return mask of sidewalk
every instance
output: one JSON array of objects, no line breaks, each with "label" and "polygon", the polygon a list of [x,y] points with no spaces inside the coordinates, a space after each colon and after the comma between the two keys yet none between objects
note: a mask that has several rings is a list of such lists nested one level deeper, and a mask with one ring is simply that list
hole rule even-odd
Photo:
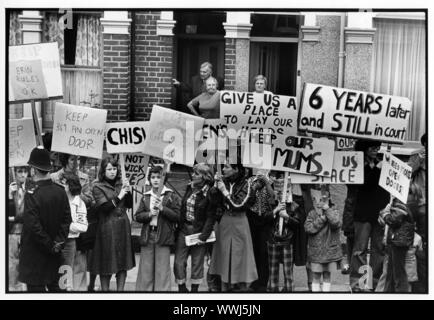
[{"label": "sidewalk", "polygon": [[[337,272],[332,274],[332,283],[331,292],[349,292],[349,279],[348,275],[342,275],[339,269]],[[308,291],[305,267],[294,267],[294,284],[295,292],[306,292]],[[129,271],[127,275],[127,282],[125,287],[125,291],[135,291],[135,285],[136,281],[140,255],[136,253],[136,267]],[[178,287],[175,281],[174,276],[172,271],[171,291],[175,293],[178,292]],[[189,280],[190,270],[190,259],[189,257],[187,268],[187,287],[190,291],[191,285]],[[199,292],[207,292],[208,290],[206,280],[205,278],[199,288]],[[115,277],[113,275],[110,287],[114,291],[116,287]],[[281,268],[280,283],[282,289],[283,287],[283,272]],[[173,270],[174,256],[172,253],[170,261],[171,265],[171,270]],[[204,274],[206,275],[208,268],[205,262],[205,270]],[[95,285],[99,286],[99,279]]]}]

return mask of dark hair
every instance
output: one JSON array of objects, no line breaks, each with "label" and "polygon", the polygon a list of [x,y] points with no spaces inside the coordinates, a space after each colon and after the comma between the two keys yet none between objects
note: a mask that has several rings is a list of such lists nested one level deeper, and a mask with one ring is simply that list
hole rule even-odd
[{"label": "dark hair", "polygon": [[101,163],[99,172],[98,173],[98,179],[100,182],[104,181],[105,177],[105,172],[107,167],[109,163],[113,166],[117,168],[117,175],[115,179],[118,179],[121,175],[120,168],[119,168],[117,160],[111,156],[107,156],[109,157],[104,158]]},{"label": "dark hair", "polygon": [[61,164],[64,169],[67,166],[69,158],[73,156],[75,156],[71,154],[61,153],[59,155],[59,161]]},{"label": "dark hair", "polygon": [[382,142],[374,140],[368,140],[360,139],[358,140],[357,140],[354,147],[355,151],[366,151],[368,148],[373,147],[380,147]]},{"label": "dark hair", "polygon": [[65,173],[64,177],[66,180],[66,184],[68,185],[70,193],[74,196],[82,194],[81,193],[82,188],[81,186],[79,178],[77,175],[70,173],[66,174]]},{"label": "dark hair", "polygon": [[148,180],[150,183],[151,176],[154,172],[154,174],[159,174],[161,175],[163,171],[163,168],[161,166],[155,165],[157,166],[154,166],[149,169]]},{"label": "dark hair", "polygon": [[421,143],[424,147],[427,143],[427,137],[426,133],[424,133],[421,138]]},{"label": "dark hair", "polygon": [[28,174],[30,170],[28,166],[16,166],[15,168],[14,166],[14,171],[16,172],[21,169],[24,169]]}]

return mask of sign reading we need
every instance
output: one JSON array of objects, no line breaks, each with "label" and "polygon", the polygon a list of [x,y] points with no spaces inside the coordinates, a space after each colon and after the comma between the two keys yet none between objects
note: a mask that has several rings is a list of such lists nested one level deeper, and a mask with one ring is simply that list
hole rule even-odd
[{"label": "sign reading we need", "polygon": [[106,142],[107,152],[111,154],[116,153],[130,153],[143,152],[148,129],[148,122],[143,121],[139,122],[125,122],[107,123],[105,128],[106,130]]},{"label": "sign reading we need", "polygon": [[336,151],[334,155],[333,166],[330,176],[326,177],[322,176],[317,176],[293,173],[291,173],[291,182],[299,184],[364,184],[364,157],[363,152],[347,151]]},{"label": "sign reading we need", "polygon": [[276,139],[277,135],[297,135],[297,124],[298,110],[295,97],[279,95],[275,95],[271,93],[262,93],[227,91],[221,91],[220,98],[220,117],[222,121],[228,128],[238,130],[241,137],[245,137],[245,132],[257,129],[268,129],[272,130],[272,142]]},{"label": "sign reading we need", "polygon": [[30,155],[31,151],[36,147],[36,141],[33,123],[33,121],[30,117],[29,119],[14,119],[9,120],[9,163],[10,167],[27,165]]},{"label": "sign reading we need", "polygon": [[412,168],[407,164],[397,158],[390,153],[385,153],[383,159],[379,182],[379,185],[393,196],[397,198],[404,203],[408,203],[407,202],[411,178]]},{"label": "sign reading we need", "polygon": [[359,91],[314,84],[306,83],[304,87],[302,98],[301,111],[299,121],[299,129],[314,132],[350,137],[368,139],[372,139],[380,141],[396,143],[402,143],[407,134],[408,124],[412,108],[412,102],[407,98]]},{"label": "sign reading we need", "polygon": [[169,162],[173,162],[193,167],[198,144],[201,138],[204,119],[200,117],[194,116],[170,109],[154,105],[152,111],[149,123],[149,133],[145,141],[144,148],[142,152],[148,155],[160,158]]},{"label": "sign reading we need", "polygon": [[[259,144],[254,138],[251,142],[245,142],[243,154],[243,164],[247,167],[252,167],[260,169],[264,169],[300,173],[323,176],[330,176],[332,172],[334,154],[335,142],[329,139],[294,136],[288,136],[278,135],[272,146],[269,140]],[[260,163],[257,159],[263,159]],[[271,148],[266,148],[267,144]]]},{"label": "sign reading we need", "polygon": [[107,114],[107,110],[98,109],[61,103],[56,103],[54,112],[53,131],[52,150],[59,152],[78,155],[93,158],[101,159],[102,157],[105,134],[105,130]]},{"label": "sign reading we need", "polygon": [[53,98],[59,98],[63,96],[62,85],[62,81],[60,68],[59,51],[57,41],[50,43],[44,43],[15,46],[9,46],[9,102],[15,102]]}]

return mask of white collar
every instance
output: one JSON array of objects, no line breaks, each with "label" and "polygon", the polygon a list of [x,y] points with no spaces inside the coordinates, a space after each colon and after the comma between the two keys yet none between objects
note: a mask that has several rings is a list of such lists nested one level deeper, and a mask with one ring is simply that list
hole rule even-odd
[{"label": "white collar", "polygon": [[[173,192],[173,191],[165,186],[164,186],[162,191],[161,193],[162,197],[166,192]],[[152,189],[144,193],[146,195],[154,195],[155,197],[154,191],[153,193]]]}]

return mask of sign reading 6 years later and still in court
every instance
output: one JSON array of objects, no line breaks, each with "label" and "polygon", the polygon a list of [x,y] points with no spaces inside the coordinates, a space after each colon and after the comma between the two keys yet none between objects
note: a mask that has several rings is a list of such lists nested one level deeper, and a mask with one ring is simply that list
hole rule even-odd
[{"label": "sign reading 6 years later and still in court", "polygon": [[326,134],[331,134],[341,136],[376,140],[393,143],[401,143],[406,137],[410,115],[411,115],[412,105],[411,101],[405,97],[400,97],[383,94],[371,93],[347,89],[307,83],[304,85],[299,122],[299,129]]}]

